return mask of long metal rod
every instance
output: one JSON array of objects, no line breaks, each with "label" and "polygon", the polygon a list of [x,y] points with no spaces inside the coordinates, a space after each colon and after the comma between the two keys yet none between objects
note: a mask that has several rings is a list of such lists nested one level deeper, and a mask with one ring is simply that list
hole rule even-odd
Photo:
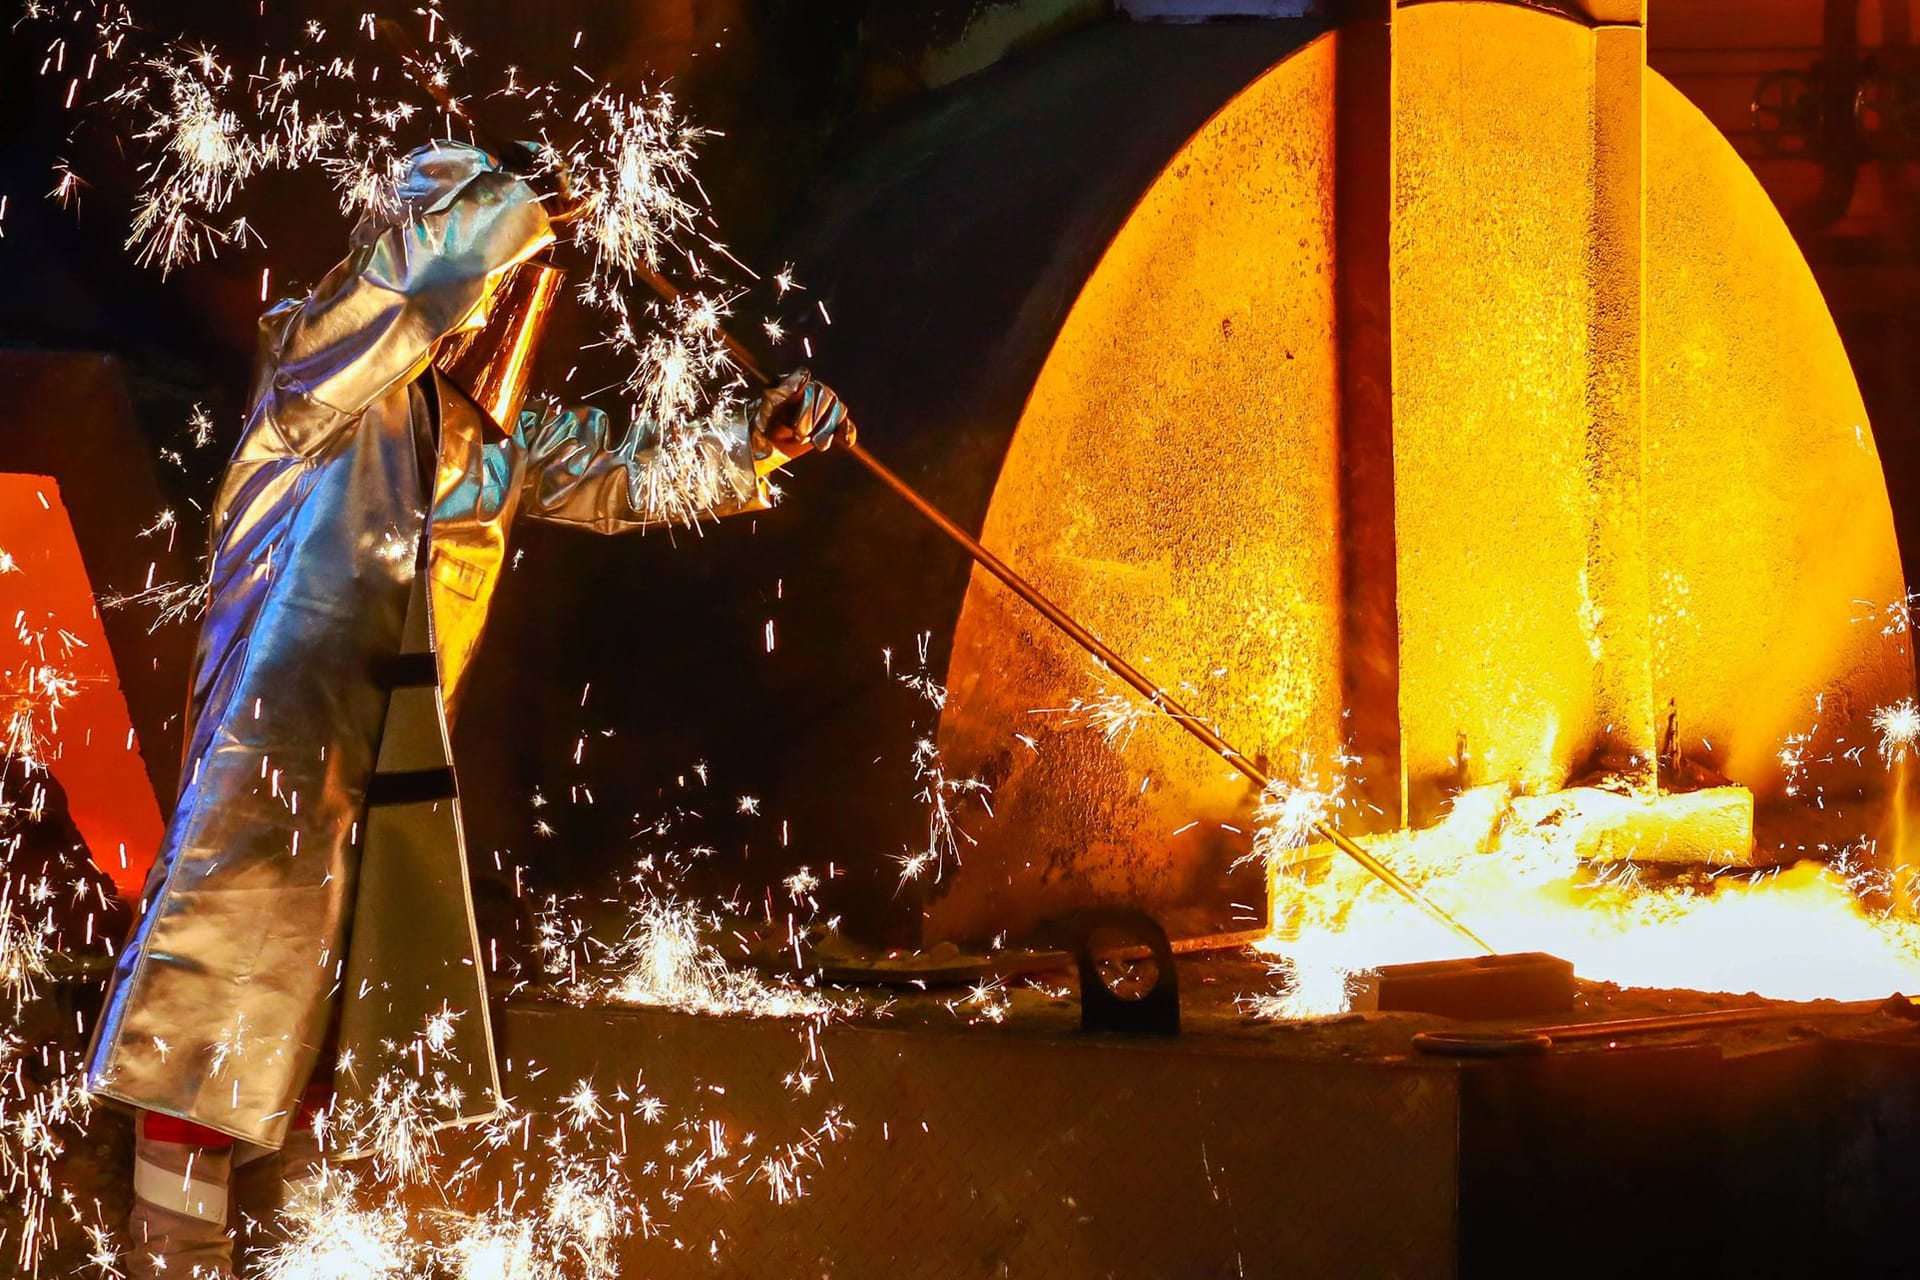
[{"label": "long metal rod", "polygon": [[[834,452],[843,450],[948,537],[966,549],[972,558],[1045,618],[1263,791],[1272,785],[1272,778],[1188,709],[1044,595],[1036,587],[958,525],[856,442],[834,445]],[[1492,947],[1385,863],[1324,820],[1313,821],[1310,828],[1398,894],[1486,954],[1494,953]]]},{"label": "long metal rod", "polygon": [[[1886,999],[1849,1002],[1810,1008],[1778,1005],[1744,1006],[1727,1009],[1527,1028],[1520,1034],[1548,1036],[1554,1043],[1658,1034],[1704,1028],[1820,1018],[1864,1016],[1879,1012],[1901,1012],[1900,996]],[[1909,1019],[1917,1015],[1907,1011]]]}]

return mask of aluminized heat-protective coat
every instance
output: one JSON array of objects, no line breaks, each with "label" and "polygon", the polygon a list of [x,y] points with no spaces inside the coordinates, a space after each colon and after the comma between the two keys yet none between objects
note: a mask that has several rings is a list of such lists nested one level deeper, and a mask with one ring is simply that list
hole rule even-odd
[{"label": "aluminized heat-protective coat", "polygon": [[[379,975],[389,990],[410,989],[406,1005],[456,1013],[451,1051],[435,1065],[465,1094],[463,1116],[491,1111],[495,1074],[455,800],[438,838],[397,846],[427,863],[384,882],[448,884],[456,904],[356,901],[368,791],[389,710],[388,684],[418,563],[427,565],[439,733],[479,637],[515,513],[609,533],[685,514],[690,479],[698,505],[714,516],[766,506],[745,424],[704,430],[669,453],[644,426],[616,441],[607,416],[594,409],[528,412],[506,433],[430,363],[442,338],[481,321],[501,276],[553,241],[534,190],[472,147],[437,142],[412,156],[392,217],[368,217],[354,232],[352,253],[303,300],[281,304],[264,317],[252,409],[213,506],[209,599],[191,685],[181,794],[145,892],[145,911],[118,963],[88,1069],[100,1095],[277,1147],[317,1061],[358,942],[404,935],[417,970]],[[379,1044],[343,1044],[362,1074],[387,1068]],[[377,1033],[403,1044],[423,1028],[394,1027]],[[379,1027],[379,1018],[347,1018],[348,1027]]]}]

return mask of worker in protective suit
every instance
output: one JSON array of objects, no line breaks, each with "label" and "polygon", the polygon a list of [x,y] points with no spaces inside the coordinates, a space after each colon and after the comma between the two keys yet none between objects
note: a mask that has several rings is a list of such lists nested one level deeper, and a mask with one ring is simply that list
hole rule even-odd
[{"label": "worker in protective suit", "polygon": [[447,727],[517,515],[609,533],[766,507],[770,467],[853,431],[833,392],[799,372],[768,392],[747,420],[617,432],[598,409],[535,409],[499,423],[435,360],[450,336],[484,326],[497,291],[554,241],[550,212],[529,181],[474,147],[440,141],[411,156],[393,209],[361,220],[349,255],[305,297],[267,312],[249,418],[212,507],[210,596],[195,659],[180,793],[131,940],[120,955],[88,1063],[91,1088],[140,1111],[130,1274],[228,1277],[234,1268],[230,1198],[267,1213],[298,1148],[311,1152],[309,1082],[332,1071],[345,1116],[388,1114],[399,1097],[430,1122],[456,1123],[492,1114],[499,1091]]}]

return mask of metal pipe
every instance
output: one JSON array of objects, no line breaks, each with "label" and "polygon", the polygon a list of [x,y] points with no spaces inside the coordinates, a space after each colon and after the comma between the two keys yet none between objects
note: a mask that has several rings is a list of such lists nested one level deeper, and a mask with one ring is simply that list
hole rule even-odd
[{"label": "metal pipe", "polygon": [[1864,1016],[1879,1012],[1891,1012],[1910,1020],[1920,1016],[1909,999],[1897,996],[1885,999],[1848,1002],[1811,1008],[1791,1005],[1742,1006],[1726,1009],[1527,1028],[1523,1034],[1546,1036],[1556,1043],[1661,1034],[1703,1028],[1832,1017]]},{"label": "metal pipe", "polygon": [[1885,1014],[1908,1023],[1920,1022],[1920,999],[1897,994],[1886,999],[1819,1005],[1762,1005],[1696,1012],[1522,1028],[1508,1031],[1443,1030],[1419,1032],[1412,1038],[1415,1049],[1424,1054],[1460,1057],[1502,1057],[1546,1052],[1564,1043],[1601,1040],[1610,1041],[1723,1027]]}]

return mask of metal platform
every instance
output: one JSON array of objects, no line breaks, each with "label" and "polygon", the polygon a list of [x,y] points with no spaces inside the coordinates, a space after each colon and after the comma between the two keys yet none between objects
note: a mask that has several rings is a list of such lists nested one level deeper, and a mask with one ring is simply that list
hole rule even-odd
[{"label": "metal platform", "polygon": [[[921,1278],[1096,1277],[1663,1275],[1773,1275],[1802,1259],[1830,1275],[1902,1274],[1906,1214],[1920,1189],[1920,1035],[1886,1017],[1807,1019],[1486,1061],[1416,1055],[1411,1035],[1443,1024],[1418,1015],[1375,1015],[1303,1028],[1253,1024],[1203,985],[1186,1034],[1170,1041],[1081,1036],[1071,998],[1024,997],[1002,1025],[969,1025],[932,995],[824,1026],[816,1042],[830,1072],[804,1097],[782,1082],[806,1056],[807,1031],[790,1022],[534,1003],[509,1004],[503,1030],[515,1080],[537,1059],[534,1105],[559,1099],[584,1077],[608,1084],[637,1075],[671,1106],[692,1099],[732,1135],[774,1144],[835,1103],[855,1128],[826,1151],[803,1199],[775,1206],[765,1186],[741,1179],[721,1194],[692,1188],[658,1235],[630,1246],[630,1275],[682,1274],[693,1252],[717,1275]],[[1684,992],[1583,996],[1585,1018],[1752,1003]],[[632,1169],[658,1153],[636,1140]]]}]

